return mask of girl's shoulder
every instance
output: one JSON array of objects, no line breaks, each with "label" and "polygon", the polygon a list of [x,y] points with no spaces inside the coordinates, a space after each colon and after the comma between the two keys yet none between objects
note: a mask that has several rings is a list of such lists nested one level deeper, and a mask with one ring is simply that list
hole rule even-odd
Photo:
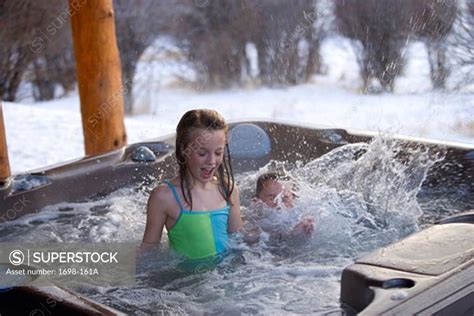
[{"label": "girl's shoulder", "polygon": [[177,186],[175,179],[172,179],[168,180],[164,180],[162,181],[152,190],[150,195],[162,202],[165,203],[172,200],[174,196],[173,195],[173,191],[172,186]]},{"label": "girl's shoulder", "polygon": [[159,184],[159,185],[163,185],[169,187],[170,185],[170,184],[175,187],[179,187],[181,182],[180,183],[180,178],[179,176],[175,176],[175,177],[168,179],[163,179]]},{"label": "girl's shoulder", "polygon": [[176,177],[169,179],[165,179],[161,180],[158,184],[153,190],[164,191],[172,190],[172,187],[177,188],[180,186],[180,182],[178,177]]}]

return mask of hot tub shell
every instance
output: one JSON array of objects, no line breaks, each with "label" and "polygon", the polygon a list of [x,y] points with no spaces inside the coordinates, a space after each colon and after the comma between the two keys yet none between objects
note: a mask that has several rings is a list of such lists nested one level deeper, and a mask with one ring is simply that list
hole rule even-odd
[{"label": "hot tub shell", "polygon": [[[64,202],[79,202],[106,195],[125,186],[144,186],[172,176],[175,172],[174,135],[169,135],[149,141],[130,145],[118,150],[100,155],[87,157],[47,168],[11,177],[1,184],[0,191],[1,204],[0,215],[0,224],[39,211],[46,206]],[[344,270],[342,278],[341,300],[346,311],[371,313],[387,313],[413,311],[403,306],[437,306],[436,302],[446,301],[448,306],[462,306],[453,311],[472,311],[473,300],[473,260],[457,261],[439,273],[422,273],[399,266],[403,261],[392,260],[392,266],[378,261],[382,254],[377,251]],[[340,129],[296,125],[283,122],[261,121],[232,122],[230,133],[236,136],[231,140],[232,162],[235,173],[256,170],[272,160],[308,162],[346,144],[370,142],[375,133],[347,131]],[[401,145],[407,148],[423,146],[432,150],[444,150],[445,159],[431,168],[423,185],[429,187],[445,185],[455,188],[459,187],[472,197],[474,190],[474,146],[464,144],[446,143],[420,139],[397,137]],[[463,234],[468,230],[472,233],[472,223],[450,223],[441,225]],[[409,299],[397,300],[392,299],[393,286],[399,286],[400,292],[410,284]],[[152,151],[155,157],[151,160],[138,160],[134,158],[136,151],[145,147]],[[393,246],[403,249],[404,244],[421,243],[415,236]],[[453,284],[464,289],[469,293],[460,292],[452,293],[444,289]],[[23,291],[0,293],[1,304],[14,293],[21,296]],[[435,265],[430,261],[411,263],[417,266]],[[432,247],[420,250],[431,254],[437,250]],[[422,286],[424,290],[419,290],[421,294],[411,295]],[[399,279],[390,285],[386,280]],[[392,286],[388,291],[383,287]],[[442,247],[450,247],[448,242]],[[467,252],[472,255],[472,247]],[[450,259],[457,258],[455,253]],[[448,297],[442,296],[448,292]]]}]

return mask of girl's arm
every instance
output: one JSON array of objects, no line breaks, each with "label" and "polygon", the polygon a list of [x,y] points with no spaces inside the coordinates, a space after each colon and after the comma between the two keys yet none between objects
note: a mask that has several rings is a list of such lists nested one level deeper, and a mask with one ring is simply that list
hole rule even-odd
[{"label": "girl's arm", "polygon": [[147,207],[147,218],[146,223],[145,230],[142,242],[139,247],[138,252],[141,253],[145,250],[150,248],[159,244],[161,239],[163,229],[167,216],[165,206],[164,191],[162,187],[156,187],[151,193],[148,200]]},{"label": "girl's arm", "polygon": [[234,233],[238,231],[242,226],[242,221],[240,209],[240,205],[238,188],[239,187],[235,186],[231,196],[231,207],[229,215],[228,224],[228,233]]}]

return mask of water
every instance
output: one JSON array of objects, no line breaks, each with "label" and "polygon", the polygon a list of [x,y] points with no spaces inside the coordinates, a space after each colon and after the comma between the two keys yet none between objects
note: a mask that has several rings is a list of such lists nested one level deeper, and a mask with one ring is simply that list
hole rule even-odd
[{"label": "water", "polygon": [[[377,138],[370,144],[354,144],[343,146],[309,163],[273,161],[257,172],[236,175],[240,188],[243,216],[253,218],[255,223],[265,230],[259,234],[259,241],[249,245],[242,242],[242,235],[233,238],[233,252],[215,269],[198,274],[179,272],[175,267],[179,259],[168,254],[165,246],[158,252],[140,262],[136,286],[119,288],[101,287],[83,287],[76,290],[96,300],[130,314],[140,315],[151,314],[174,315],[179,314],[248,314],[290,314],[311,313],[340,314],[339,304],[340,276],[344,267],[352,263],[354,259],[372,250],[390,243],[431,224],[442,216],[453,214],[474,207],[468,192],[443,188],[425,189],[422,184],[430,167],[443,159],[444,153],[429,151],[425,148],[407,150],[393,140]],[[23,217],[0,227],[0,241],[86,242],[139,241],[143,235],[147,197],[151,188],[123,188],[106,197],[82,203],[68,203],[47,207],[39,213]],[[257,177],[265,171],[279,171],[288,175],[296,185],[298,197],[293,208],[289,209],[282,206],[278,210],[255,209],[251,202]],[[279,231],[286,236],[293,226],[306,216],[315,220],[315,232],[311,238],[277,237]]]}]

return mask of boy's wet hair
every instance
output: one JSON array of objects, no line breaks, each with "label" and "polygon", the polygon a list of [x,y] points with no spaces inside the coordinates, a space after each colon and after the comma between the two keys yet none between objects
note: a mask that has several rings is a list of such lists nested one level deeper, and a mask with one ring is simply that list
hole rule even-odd
[{"label": "boy's wet hair", "polygon": [[288,176],[281,174],[277,172],[268,172],[259,176],[257,180],[256,187],[256,196],[258,197],[263,189],[266,182],[269,181],[277,181],[281,180],[286,181],[291,181],[292,179]]},{"label": "boy's wet hair", "polygon": [[[209,135],[209,131],[215,131],[224,130],[227,139],[228,126],[223,117],[217,111],[208,109],[198,109],[188,111],[183,115],[178,124],[176,130],[176,150],[175,154],[179,165],[180,184],[186,203],[192,208],[191,184],[189,181],[187,171],[187,161],[189,154],[190,147],[199,146],[199,142],[205,140]],[[219,182],[219,190],[226,201],[231,205],[230,199],[234,186],[234,180],[227,141],[226,140],[225,151],[222,164],[218,167],[216,176]],[[204,132],[193,141],[197,144],[191,144],[191,134],[195,131],[200,129]]]}]

